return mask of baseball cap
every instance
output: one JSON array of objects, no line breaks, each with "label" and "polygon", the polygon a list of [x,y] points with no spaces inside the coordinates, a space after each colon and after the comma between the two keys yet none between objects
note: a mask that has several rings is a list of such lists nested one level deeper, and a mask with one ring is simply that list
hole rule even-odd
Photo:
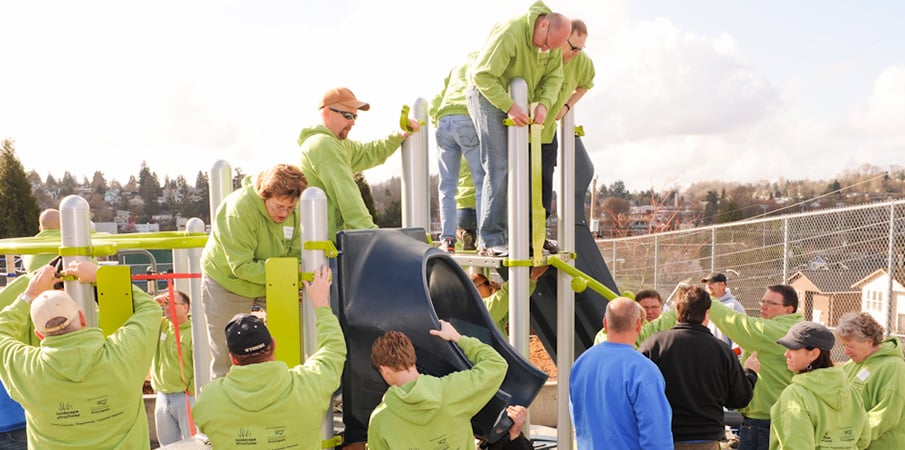
[{"label": "baseball cap", "polygon": [[834,346],[835,338],[832,332],[824,326],[818,323],[810,321],[804,321],[796,323],[792,326],[784,337],[775,342],[789,349],[794,350],[805,348],[816,348],[828,351]]},{"label": "baseball cap", "polygon": [[727,278],[724,273],[714,272],[710,272],[706,277],[701,279],[701,283],[712,282],[727,282]]},{"label": "baseball cap", "polygon": [[331,106],[341,106],[352,111],[359,110],[367,111],[371,107],[368,103],[359,101],[349,89],[344,87],[336,87],[325,92],[318,108],[319,109]]},{"label": "baseball cap", "polygon": [[[44,335],[64,329],[79,317],[80,310],[78,305],[69,295],[62,291],[53,290],[51,291],[46,291],[37,296],[31,303],[30,310],[31,317],[37,331]],[[63,319],[62,323],[58,319]]]},{"label": "baseball cap", "polygon": [[257,316],[249,314],[236,314],[225,327],[228,350],[233,354],[238,355],[246,355],[258,352],[266,348],[272,341],[271,335],[263,322]]}]

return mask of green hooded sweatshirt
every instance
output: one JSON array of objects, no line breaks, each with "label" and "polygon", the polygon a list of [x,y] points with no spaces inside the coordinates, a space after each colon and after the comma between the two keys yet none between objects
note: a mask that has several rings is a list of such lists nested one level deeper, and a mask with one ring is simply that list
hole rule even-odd
[{"label": "green hooded sweatshirt", "polygon": [[[510,337],[506,328],[509,321],[509,284],[507,280],[501,285],[499,290],[489,296],[482,299],[494,323],[503,336]],[[533,294],[536,287],[536,281],[529,278],[529,295]]]},{"label": "green hooded sweatshirt", "polygon": [[580,52],[567,63],[563,63],[563,70],[564,80],[558,97],[556,102],[552,107],[549,114],[547,115],[542,133],[542,143],[551,143],[557,130],[556,123],[556,116],[574,92],[579,87],[589,90],[593,87],[593,80],[595,76],[595,71],[592,60],[583,51]]},{"label": "green hooded sweatshirt", "polygon": [[544,105],[550,112],[560,93],[560,89],[563,82],[562,57],[560,48],[542,52],[532,44],[535,23],[538,17],[553,12],[541,1],[537,1],[530,8],[528,13],[495,25],[472,66],[469,76],[470,81],[489,102],[504,112],[508,112],[514,102],[508,93],[510,81],[515,78],[522,78],[527,82],[529,103],[538,102]]},{"label": "green hooded sweatshirt", "polygon": [[362,143],[346,139],[340,140],[322,124],[302,130],[298,139],[302,152],[300,167],[307,179],[309,187],[317,187],[323,190],[327,196],[328,232],[329,239],[334,240],[339,230],[372,229],[377,227],[368,211],[354,178],[354,173],[380,165],[399,148],[404,139],[401,135],[393,133],[385,139]]},{"label": "green hooded sweatshirt", "polygon": [[[658,332],[668,330],[674,327],[676,323],[676,315],[675,310],[669,310],[660,315],[658,318],[648,322],[645,317],[644,313],[641,314],[643,323],[642,328],[636,340],[635,348],[639,347],[641,343],[649,337]],[[595,336],[594,345],[607,342],[607,334],[605,329],[602,328]]]},{"label": "green hooded sweatshirt", "polygon": [[331,403],[332,393],[338,388],[346,354],[346,346],[339,323],[329,307],[316,308],[317,351],[302,364],[290,369],[281,360],[232,367],[226,376],[214,380],[204,386],[196,401],[193,412],[197,426],[209,438],[214,449],[242,448],[284,449],[289,448],[316,450],[322,449],[321,424]]},{"label": "green hooded sweatshirt", "polygon": [[240,189],[230,194],[217,209],[210,235],[202,255],[202,273],[234,294],[249,298],[263,297],[265,293],[265,261],[272,257],[301,257],[301,248],[299,223],[300,217],[297,207],[283,223],[276,223],[270,218],[263,199],[256,192],[252,177],[248,176],[243,181]]},{"label": "green hooded sweatshirt", "polygon": [[775,342],[786,334],[791,326],[802,320],[802,315],[798,313],[777,316],[772,319],[754,318],[721,304],[718,300],[712,300],[709,319],[727,336],[744,350],[747,356],[756,350],[761,366],[758,380],[755,385],[752,399],[748,406],[739,410],[745,417],[761,420],[770,420],[770,407],[775,403],[779,395],[792,379],[792,374],[787,368],[784,354],[786,348]]},{"label": "green hooded sweatshirt", "polygon": [[[34,255],[23,255],[23,265],[26,272],[30,273],[45,265],[58,255],[55,254],[38,254]],[[35,239],[59,244],[61,239],[61,231],[58,229],[50,229],[39,232],[35,237]]]},{"label": "green hooded sweatshirt", "polygon": [[860,395],[867,412],[871,438],[871,442],[868,448],[872,450],[897,450],[905,447],[905,362],[901,344],[897,338],[891,337],[883,341],[878,350],[860,363],[849,360],[842,368],[849,382]]},{"label": "green hooded sweatshirt", "polygon": [[[180,366],[173,323],[167,317],[161,320],[155,356],[152,361],[151,372],[151,384],[155,392],[168,393],[188,392],[191,396],[195,393],[193,362],[192,335],[192,326],[190,318],[179,326],[180,342],[182,353],[182,372]],[[183,381],[183,371],[185,376],[185,381]]]},{"label": "green hooded sweatshirt", "polygon": [[87,328],[61,335],[47,337],[36,347],[21,343],[16,338],[28,324],[30,304],[20,300],[5,308],[0,314],[0,375],[11,397],[22,405],[26,412],[28,447],[39,449],[146,449],[150,447],[148,424],[141,387],[148,373],[159,330],[160,307],[148,294],[133,286],[134,313],[119,329],[105,338],[100,328]]},{"label": "green hooded sweatshirt", "polygon": [[870,441],[870,431],[867,421],[867,415],[864,410],[859,396],[849,384],[840,368],[830,367],[799,374],[792,377],[791,384],[783,390],[770,412],[772,418],[770,430],[770,450],[786,449],[791,450],[818,449],[865,449]]},{"label": "green hooded sweatshirt", "polygon": [[[14,303],[20,294],[24,293],[28,285],[33,273],[29,272],[28,274],[15,278],[4,288],[0,290],[0,309],[4,308]],[[34,333],[34,326],[29,315],[26,326],[22,327],[18,337],[12,336],[19,341],[36,347],[40,346],[41,341]]]},{"label": "green hooded sweatshirt", "polygon": [[452,68],[444,81],[444,87],[434,98],[431,103],[429,114],[433,125],[436,127],[440,118],[450,115],[468,115],[465,96],[465,92],[468,86],[467,74],[470,66],[478,52],[473,52],[467,55],[465,63]]},{"label": "green hooded sweatshirt", "polygon": [[481,343],[478,339],[462,336],[457,343],[474,366],[470,369],[451,373],[441,378],[421,374],[414,380],[402,386],[390,386],[384,395],[382,401],[371,414],[368,433],[368,449],[375,450],[427,449],[471,450],[476,447],[470,420],[494,395],[504,379],[508,366],[507,362],[491,346]]}]

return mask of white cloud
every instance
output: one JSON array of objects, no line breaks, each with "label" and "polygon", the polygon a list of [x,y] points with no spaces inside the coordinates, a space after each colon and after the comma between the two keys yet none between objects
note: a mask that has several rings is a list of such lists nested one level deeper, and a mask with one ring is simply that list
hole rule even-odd
[{"label": "white cloud", "polygon": [[848,130],[856,134],[871,136],[881,136],[897,138],[901,141],[905,136],[905,93],[905,66],[900,65],[887,68],[875,80],[871,94],[852,114],[847,125]]}]

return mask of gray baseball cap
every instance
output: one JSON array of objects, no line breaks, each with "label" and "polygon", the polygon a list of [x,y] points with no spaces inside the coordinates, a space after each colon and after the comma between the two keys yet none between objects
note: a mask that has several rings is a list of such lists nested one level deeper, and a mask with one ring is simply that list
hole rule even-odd
[{"label": "gray baseball cap", "polygon": [[803,348],[816,348],[828,351],[831,350],[835,343],[835,338],[832,332],[824,326],[818,323],[810,321],[804,321],[796,323],[792,326],[784,337],[775,342],[789,349],[795,350]]}]

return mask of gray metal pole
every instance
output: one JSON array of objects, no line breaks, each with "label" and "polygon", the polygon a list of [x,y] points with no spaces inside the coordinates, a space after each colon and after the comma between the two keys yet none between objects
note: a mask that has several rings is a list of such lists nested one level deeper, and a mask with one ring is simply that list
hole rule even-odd
[{"label": "gray metal pole", "polygon": [[[321,189],[314,187],[309,187],[302,193],[300,202],[301,222],[301,238],[303,243],[309,241],[328,241],[327,212],[327,196]],[[303,346],[305,357],[309,357],[315,353],[317,348],[316,319],[316,314],[307,290],[304,293],[304,301],[302,306]],[[301,256],[303,270],[307,272],[314,272],[324,265],[328,264],[327,256],[320,250],[305,250],[303,245]],[[332,438],[333,432],[332,407],[328,407],[326,416],[322,424],[322,438],[326,440]],[[333,274],[335,282],[337,274]]]},{"label": "gray metal pole", "polygon": [[[557,368],[559,375],[557,389],[557,448],[571,449],[573,432],[569,408],[569,375],[571,371],[574,357],[574,323],[575,319],[574,302],[574,292],[571,288],[571,277],[559,270],[557,281]],[[575,205],[575,151],[574,114],[571,109],[561,120],[561,127],[559,135],[562,150],[559,155],[559,190],[557,194],[558,226],[558,239],[561,250],[572,252],[575,248],[575,209],[584,205]],[[574,267],[574,260],[569,260],[568,264]]]},{"label": "gray metal pole", "polygon": [[887,324],[886,329],[887,335],[897,330],[897,307],[896,296],[894,290],[894,282],[895,268],[894,264],[895,252],[895,242],[896,238],[895,233],[895,204],[891,204],[889,215],[889,235],[888,240],[887,263],[888,284],[887,289]]},{"label": "gray metal pole", "polygon": [[[509,259],[520,261],[529,259],[528,249],[529,241],[528,229],[530,204],[529,181],[528,127],[509,126],[508,131],[508,201]],[[517,351],[527,359],[529,355],[529,268],[524,266],[510,267],[509,289],[510,342]],[[516,78],[510,81],[509,89],[510,95],[524,110],[528,111],[527,83],[522,78]]]},{"label": "gray metal pole", "polygon": [[[195,387],[195,395],[199,395],[202,387],[210,381],[211,377],[210,371],[212,359],[207,331],[208,327],[203,308],[201,278],[193,278],[188,281],[188,292],[191,299],[193,351],[193,360]],[[202,248],[187,249],[188,274],[201,274],[201,260]],[[205,223],[199,218],[190,218],[186,224],[186,231],[192,233],[205,232]]]},{"label": "gray metal pole", "polygon": [[[61,249],[66,248],[77,247],[86,249],[91,246],[90,225],[90,206],[85,199],[77,195],[69,195],[60,202],[61,226]],[[84,314],[88,327],[97,327],[99,323],[97,306],[93,289],[91,284],[75,281],[64,281],[65,290],[77,303]],[[92,258],[85,256],[63,256],[63,263],[64,267],[75,261],[92,261]]]},{"label": "gray metal pole", "polygon": [[411,134],[402,144],[403,171],[402,184],[402,205],[403,216],[402,221],[403,227],[423,227],[429,234],[430,230],[429,159],[428,143],[429,133],[429,128],[427,124],[428,109],[427,100],[418,97],[415,102],[412,111],[413,118],[425,123],[418,132]]},{"label": "gray metal pole", "polygon": [[233,190],[232,185],[232,170],[230,164],[223,160],[217,160],[212,167],[209,176],[209,201],[211,222],[213,222],[216,215],[217,209],[225,197],[229,195]]},{"label": "gray metal pole", "polygon": [[788,278],[789,258],[790,258],[789,251],[790,246],[789,243],[789,221],[787,216],[782,218],[783,232],[783,257],[782,278],[781,283],[785,283]]}]

